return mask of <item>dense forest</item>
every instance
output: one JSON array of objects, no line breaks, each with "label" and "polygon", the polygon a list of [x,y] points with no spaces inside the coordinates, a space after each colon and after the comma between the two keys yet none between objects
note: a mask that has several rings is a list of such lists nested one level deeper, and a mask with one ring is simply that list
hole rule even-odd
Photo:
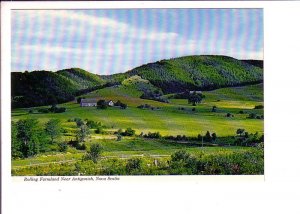
[{"label": "dense forest", "polygon": [[75,96],[92,91],[101,87],[104,85],[104,81],[99,78],[99,76],[95,75],[81,69],[75,68],[67,69],[55,72],[47,71],[41,71],[23,72],[25,73],[17,72],[12,72],[11,76],[12,86],[12,108],[23,107],[27,107],[47,105],[55,104],[70,101],[75,99]]}]

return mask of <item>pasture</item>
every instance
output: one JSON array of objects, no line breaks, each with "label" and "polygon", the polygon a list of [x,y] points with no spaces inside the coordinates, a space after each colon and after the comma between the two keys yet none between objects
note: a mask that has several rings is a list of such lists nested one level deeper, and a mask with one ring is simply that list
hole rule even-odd
[{"label": "pasture", "polygon": [[[65,104],[59,105],[67,108],[66,113],[49,113],[45,114],[37,113],[29,114],[27,109],[17,109],[12,111],[12,119],[15,121],[19,119],[30,118],[35,118],[44,123],[52,118],[60,119],[64,126],[69,127],[73,126],[66,121],[71,118],[79,118],[97,121],[112,129],[124,129],[129,127],[133,129],[138,133],[159,132],[163,135],[179,135],[196,136],[207,131],[214,132],[219,136],[230,136],[235,135],[236,130],[240,128],[244,129],[250,133],[263,133],[263,120],[257,119],[247,119],[249,113],[263,114],[263,109],[254,109],[255,105],[263,105],[263,92],[262,84],[235,88],[220,89],[203,93],[206,97],[203,102],[194,107],[187,103],[187,100],[179,99],[171,99],[169,103],[163,103],[151,100],[140,99],[137,92],[132,89],[128,89],[123,86],[116,88],[107,88],[96,91],[86,95],[85,97],[101,97],[101,99],[117,101],[118,100],[127,104],[128,108],[123,110],[117,107],[110,107],[104,110],[93,107],[80,107],[76,102],[70,102]],[[148,104],[154,107],[160,107],[156,110],[146,109],[138,109],[137,105]],[[217,106],[217,112],[212,112],[212,106]],[[231,113],[235,117],[226,117],[226,113]],[[40,107],[32,108],[34,111]],[[191,110],[195,107],[195,111]],[[243,114],[239,113],[243,110]]]},{"label": "pasture", "polygon": [[[101,123],[104,128],[104,133],[96,134],[94,129],[91,129],[91,136],[86,141],[87,151],[92,143],[100,143],[103,148],[102,158],[107,159],[115,158],[120,159],[127,159],[133,157],[143,157],[163,159],[169,159],[171,155],[175,152],[183,149],[194,155],[201,153],[210,154],[221,152],[243,152],[252,151],[252,148],[235,146],[227,147],[202,147],[198,144],[191,144],[183,142],[173,142],[162,139],[147,139],[140,137],[123,137],[121,141],[117,141],[117,137],[114,133],[120,129],[124,130],[129,127],[135,130],[135,135],[146,134],[149,132],[158,132],[163,136],[172,136],[183,135],[196,138],[198,134],[205,135],[206,131],[217,134],[217,137],[222,137],[235,136],[237,129],[244,129],[251,134],[256,132],[261,136],[264,130],[263,128],[264,124],[263,119],[249,119],[248,116],[251,112],[263,116],[263,109],[253,109],[258,105],[263,105],[263,84],[256,85],[219,89],[212,91],[202,92],[206,96],[199,105],[193,106],[184,99],[170,99],[168,104],[156,101],[142,99],[138,97],[142,94],[130,86],[124,86],[105,88],[87,94],[83,97],[96,97],[106,100],[120,101],[129,105],[125,110],[118,107],[109,107],[106,109],[98,109],[95,107],[81,107],[75,101],[58,105],[67,109],[65,113],[39,113],[38,109],[49,107],[40,107],[16,109],[12,109],[12,120],[17,121],[21,119],[33,118],[38,120],[41,126],[51,119],[59,119],[65,132],[59,141],[68,141],[75,139],[76,125],[71,119],[78,118],[92,120]],[[50,151],[29,158],[12,160],[12,164],[13,174],[23,175],[19,170],[28,167],[38,166],[39,167],[62,163],[71,164],[81,160],[86,151],[80,151],[70,146],[66,153],[58,152],[55,147]],[[137,106],[147,104],[155,108],[154,110],[137,108]],[[216,112],[212,112],[212,106],[216,106]],[[233,117],[226,117],[227,113],[233,114]]]}]

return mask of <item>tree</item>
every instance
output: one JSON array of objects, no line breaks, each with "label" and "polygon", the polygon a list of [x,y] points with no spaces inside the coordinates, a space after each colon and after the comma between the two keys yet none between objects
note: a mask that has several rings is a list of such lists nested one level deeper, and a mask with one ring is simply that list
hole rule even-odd
[{"label": "tree", "polygon": [[[23,120],[19,120],[16,125],[17,127],[16,126],[17,131],[13,130],[14,132],[16,131],[17,133],[13,133],[14,135],[16,134],[16,138],[12,140],[16,140],[20,141],[19,148],[18,148],[22,154],[23,157],[26,157],[34,155],[38,153],[39,153],[40,148],[42,143],[40,138],[38,137],[42,137],[42,134],[40,128],[39,130],[38,121],[35,119],[27,119]],[[14,144],[16,143],[18,142],[14,142]]]},{"label": "tree", "polygon": [[171,161],[185,161],[189,159],[190,158],[190,154],[188,153],[184,150],[180,150],[176,152],[171,155]]},{"label": "tree", "polygon": [[48,110],[49,112],[58,113],[62,113],[66,111],[66,108],[64,107],[57,107],[56,103],[55,105],[54,103]]},{"label": "tree", "polygon": [[241,137],[245,130],[243,129],[237,129],[236,134],[240,135],[240,137]]},{"label": "tree", "polygon": [[105,100],[99,100],[97,103],[97,108],[100,109],[106,109],[108,106]]},{"label": "tree", "polygon": [[95,131],[96,134],[100,134],[103,133],[103,129],[100,125],[100,127],[97,127]]},{"label": "tree", "polygon": [[58,108],[56,103],[54,104],[52,104],[50,108],[48,110],[51,112],[55,112],[57,108]]},{"label": "tree", "polygon": [[120,106],[121,109],[126,109],[127,108],[127,104],[121,103]]},{"label": "tree", "polygon": [[96,122],[92,120],[87,120],[86,124],[89,128],[94,129],[98,128],[102,126],[101,122]]},{"label": "tree", "polygon": [[122,140],[122,136],[119,134],[117,134],[117,141],[121,141]]},{"label": "tree", "polygon": [[80,104],[82,99],[85,99],[85,97],[78,97],[77,99],[77,103]]},{"label": "tree", "polygon": [[256,118],[256,114],[254,113],[250,113],[248,116],[249,119],[255,119]]},{"label": "tree", "polygon": [[118,101],[113,105],[117,106],[120,106],[122,104],[120,100],[116,100]]},{"label": "tree", "polygon": [[79,127],[83,125],[84,125],[84,121],[80,118],[75,118],[74,120],[76,123],[77,127]]},{"label": "tree", "polygon": [[90,135],[90,131],[88,127],[89,126],[83,125],[81,125],[79,129],[76,133],[76,137],[78,142],[80,142],[80,143],[85,141],[86,138]]},{"label": "tree", "polygon": [[214,106],[212,108],[212,112],[216,112],[217,108],[218,107]]},{"label": "tree", "polygon": [[84,158],[86,160],[91,160],[95,163],[97,163],[98,160],[103,150],[102,146],[98,143],[93,143],[95,144],[91,144],[90,150],[87,153]]},{"label": "tree", "polygon": [[67,143],[63,142],[62,142],[58,144],[59,148],[59,151],[62,152],[66,152],[68,148],[68,147]]},{"label": "tree", "polygon": [[216,133],[212,133],[211,137],[212,135],[212,141],[216,141],[217,137]]},{"label": "tree", "polygon": [[197,94],[194,90],[194,92],[188,96],[188,101],[189,105],[190,103],[194,106],[196,106],[196,104],[200,103],[204,97],[205,96],[201,94]]},{"label": "tree", "polygon": [[51,119],[46,123],[45,128],[45,132],[49,135],[51,139],[51,143],[54,143],[54,139],[55,139],[59,138],[62,134],[62,129],[60,124],[60,120],[56,119]]},{"label": "tree", "polygon": [[140,169],[141,171],[142,160],[138,158],[131,158],[133,159],[129,159],[126,165],[126,171],[130,174],[139,174]]},{"label": "tree", "polygon": [[171,155],[170,166],[170,174],[195,174],[195,173],[197,169],[197,160],[184,150],[181,150],[176,152]]},{"label": "tree", "polygon": [[19,158],[23,157],[23,154],[21,152],[21,141],[19,140],[17,136],[18,134],[17,126],[15,122],[12,122],[11,129],[11,154],[12,158]]},{"label": "tree", "polygon": [[207,131],[203,139],[203,140],[207,142],[211,142],[212,140],[212,138],[209,131]]},{"label": "tree", "polygon": [[121,134],[124,136],[133,136],[135,134],[135,130],[131,129],[133,128],[128,128]]}]

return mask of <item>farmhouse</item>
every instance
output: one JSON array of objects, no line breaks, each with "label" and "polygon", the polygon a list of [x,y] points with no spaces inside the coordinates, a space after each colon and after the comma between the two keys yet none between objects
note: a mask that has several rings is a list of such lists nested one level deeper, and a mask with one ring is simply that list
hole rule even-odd
[{"label": "farmhouse", "polygon": [[90,99],[81,99],[80,106],[83,107],[88,107],[97,106],[97,99],[92,98]]},{"label": "farmhouse", "polygon": [[112,100],[108,100],[110,101],[107,101],[107,105],[112,107],[113,105],[114,107],[114,102]]}]

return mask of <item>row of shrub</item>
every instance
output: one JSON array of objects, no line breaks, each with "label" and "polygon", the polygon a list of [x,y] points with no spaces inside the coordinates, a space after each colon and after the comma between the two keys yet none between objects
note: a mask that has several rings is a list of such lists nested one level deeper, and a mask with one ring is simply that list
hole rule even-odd
[{"label": "row of shrub", "polygon": [[[264,174],[264,158],[263,145],[259,145],[259,146],[248,151],[219,151],[214,153],[206,154],[203,151],[196,155],[192,155],[183,149],[172,154],[170,158],[134,157],[127,160],[114,158],[115,159],[102,159],[98,162],[93,161],[93,153],[87,153],[82,160],[75,163],[54,164],[50,164],[46,166],[34,166],[12,170],[12,175],[27,175],[29,174],[41,176],[49,175],[53,176],[82,175],[162,175],[259,175]],[[94,151],[98,151],[101,148],[95,147]]]},{"label": "row of shrub", "polygon": [[119,136],[134,136],[136,131],[131,128],[127,128],[123,131],[124,130],[120,129],[116,132],[114,134],[118,135],[117,136],[121,135]]},{"label": "row of shrub", "polygon": [[[58,107],[57,105],[53,105],[49,108],[39,108],[37,111],[40,113],[62,113],[66,111],[66,108],[64,107]],[[33,109],[29,109],[29,113],[31,114],[35,112],[34,111]]]},{"label": "row of shrub", "polygon": [[154,90],[156,91],[146,91],[139,97],[142,99],[146,99],[158,101],[158,102],[169,103],[169,100],[166,98],[162,97],[163,93],[159,90]]},{"label": "row of shrub", "polygon": [[[216,133],[210,133],[208,130],[204,135],[198,134],[198,136],[193,136],[179,135],[173,136],[171,135],[167,136],[163,136],[158,132],[149,132],[145,135],[142,131],[139,135],[139,137],[141,137],[151,139],[158,139],[176,141],[185,141],[190,142],[194,144],[206,143],[206,145],[208,145],[207,143],[212,143],[217,144],[220,146],[228,145],[245,146],[254,146],[258,144],[259,143],[264,141],[264,137],[263,135],[259,136],[257,132],[253,134],[247,132],[243,129],[238,129],[236,132],[236,136],[219,137],[218,138]],[[128,128],[124,131],[121,129],[114,133],[118,136],[134,136],[136,131],[131,128]],[[118,137],[118,140],[121,140],[121,137]]]},{"label": "row of shrub", "polygon": [[148,104],[143,104],[138,106],[137,107],[137,108],[144,109],[158,110],[161,108],[159,107],[154,107]]}]

